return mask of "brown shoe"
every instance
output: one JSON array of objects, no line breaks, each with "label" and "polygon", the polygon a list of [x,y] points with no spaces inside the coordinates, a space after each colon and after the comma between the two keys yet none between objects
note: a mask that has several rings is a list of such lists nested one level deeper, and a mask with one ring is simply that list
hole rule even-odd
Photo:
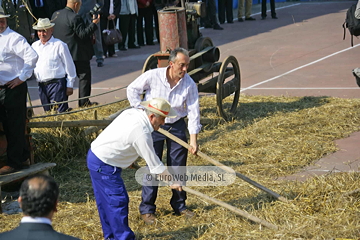
[{"label": "brown shoe", "polygon": [[146,224],[150,225],[155,223],[156,218],[154,214],[152,213],[148,213],[146,214],[142,214],[141,217]]},{"label": "brown shoe", "polygon": [[15,168],[8,166],[3,166],[0,170],[0,175],[10,174],[11,173],[15,172]]},{"label": "brown shoe", "polygon": [[195,213],[187,209],[186,209],[182,211],[181,210],[180,215],[184,216],[188,219],[189,219],[195,216]]}]

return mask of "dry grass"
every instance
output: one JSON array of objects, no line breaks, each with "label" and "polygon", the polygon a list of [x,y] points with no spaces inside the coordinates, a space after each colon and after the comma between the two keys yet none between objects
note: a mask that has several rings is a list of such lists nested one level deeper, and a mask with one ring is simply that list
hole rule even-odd
[{"label": "dry grass", "polygon": [[[359,193],[343,194],[359,188],[360,180],[360,173],[339,173],[316,177],[303,182],[279,181],[278,177],[292,174],[327,154],[337,151],[333,140],[344,138],[360,129],[360,99],[343,99],[323,97],[281,97],[241,96],[239,110],[232,122],[206,125],[199,137],[202,152],[291,200],[288,204],[276,200],[238,178],[234,184],[224,187],[191,187],[198,191],[225,202],[278,226],[279,230],[268,229],[251,222],[217,205],[188,194],[187,206],[198,214],[196,218],[188,220],[173,215],[170,205],[170,190],[165,187],[160,188],[157,203],[158,222],[152,226],[147,226],[139,218],[138,207],[140,202],[141,188],[134,179],[135,170],[125,169],[123,175],[130,198],[130,225],[138,239],[331,239],[338,238],[359,239],[360,233]],[[84,137],[81,128],[59,129],[33,129],[33,135],[37,148],[35,154],[37,161],[56,162],[57,166],[51,173],[60,184],[61,200],[59,211],[54,220],[54,226],[56,230],[84,239],[102,239],[102,233],[85,160],[85,156],[90,143],[95,135]],[[201,116],[220,122],[215,113],[215,100],[212,96],[201,99]],[[21,215],[0,215],[0,231],[6,231],[18,225]],[[125,106],[121,105],[98,110],[99,119],[117,111]],[[187,165],[211,165],[202,159],[190,155]],[[71,119],[93,119],[93,111],[86,113],[74,114]]]}]

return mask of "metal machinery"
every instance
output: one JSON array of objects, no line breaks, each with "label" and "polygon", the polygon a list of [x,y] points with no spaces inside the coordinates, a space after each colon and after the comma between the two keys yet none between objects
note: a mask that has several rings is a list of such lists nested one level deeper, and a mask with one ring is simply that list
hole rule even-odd
[{"label": "metal machinery", "polygon": [[[237,59],[233,56],[229,56],[222,62],[217,62],[220,56],[220,52],[218,48],[214,46],[210,38],[202,36],[199,30],[199,24],[200,18],[206,16],[205,3],[201,2],[182,2],[182,7],[168,7],[158,10],[160,43],[160,52],[150,55],[145,62],[143,67],[142,72],[159,67],[164,67],[168,66],[168,59],[171,50],[181,47],[189,50],[190,62],[188,73],[196,83],[200,93],[216,93],[217,109],[218,114],[226,120],[231,120],[231,115],[235,114],[240,94],[240,84],[241,82],[240,69]],[[232,104],[223,100],[233,95]]]}]

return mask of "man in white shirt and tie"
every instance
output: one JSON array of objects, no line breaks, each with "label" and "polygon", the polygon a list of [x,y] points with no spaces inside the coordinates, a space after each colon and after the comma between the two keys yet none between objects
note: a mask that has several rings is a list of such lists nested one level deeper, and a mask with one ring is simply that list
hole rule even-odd
[{"label": "man in white shirt and tie", "polygon": [[24,164],[30,156],[26,141],[25,134],[26,108],[27,86],[26,80],[31,77],[34,68],[38,57],[35,51],[33,50],[24,37],[9,28],[7,23],[7,19],[10,15],[5,14],[3,9],[0,6],[0,94],[0,122],[2,122],[7,141],[7,160],[6,165],[0,168],[0,175],[11,173],[24,167]]},{"label": "man in white shirt and tie", "polygon": [[[39,18],[37,24],[33,27],[37,32],[39,40],[32,44],[32,46],[39,56],[34,72],[36,79],[39,84],[39,94],[41,102],[45,111],[50,111],[54,105],[47,105],[51,103],[67,101],[69,96],[73,94],[73,85],[76,78],[76,71],[74,63],[68,48],[67,44],[58,39],[57,39],[52,36],[54,23],[51,23],[48,18]],[[68,111],[69,109],[68,103],[60,103],[62,104],[55,105],[58,112]]]}]

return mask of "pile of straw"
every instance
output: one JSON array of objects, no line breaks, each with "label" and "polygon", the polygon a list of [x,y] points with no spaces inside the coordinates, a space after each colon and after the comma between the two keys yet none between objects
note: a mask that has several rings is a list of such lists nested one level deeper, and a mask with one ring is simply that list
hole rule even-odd
[{"label": "pile of straw", "polygon": [[[160,188],[156,204],[158,220],[155,225],[145,225],[139,217],[138,207],[141,200],[141,187],[134,179],[135,170],[125,169],[122,174],[130,197],[130,206],[129,222],[138,239],[330,239],[339,238],[358,239],[360,235],[359,193],[360,179],[360,173],[334,173],[316,177],[300,182],[278,180],[279,177],[290,175],[313,163],[320,158],[337,150],[333,140],[346,138],[349,134],[360,130],[360,99],[345,99],[322,97],[283,97],[241,96],[238,111],[231,122],[222,122],[215,114],[215,98],[210,96],[201,99],[201,118],[213,119],[214,124],[203,125],[203,130],[199,135],[200,150],[215,159],[268,188],[289,199],[288,203],[277,201],[266,193],[239,179],[232,184],[224,187],[192,187],[193,189],[232,205],[279,227],[278,230],[269,229],[236,215],[232,212],[210,202],[188,194],[187,207],[198,215],[194,218],[187,220],[179,216],[174,216],[169,203],[171,195],[170,189],[166,187]],[[84,239],[102,239],[102,233],[85,160],[86,153],[90,143],[97,135],[83,136],[84,128],[58,129],[33,129],[32,133],[37,147],[35,154],[37,161],[56,162],[58,166],[50,172],[60,184],[61,192],[60,206],[54,220],[55,230]],[[10,230],[18,225],[21,215],[0,215],[0,231]],[[123,106],[114,106],[98,110],[98,120],[123,108]],[[188,166],[211,164],[195,156],[188,156]],[[75,114],[70,118],[77,119],[92,119],[94,114],[90,111],[81,115]],[[48,119],[54,121],[60,119]]]}]

